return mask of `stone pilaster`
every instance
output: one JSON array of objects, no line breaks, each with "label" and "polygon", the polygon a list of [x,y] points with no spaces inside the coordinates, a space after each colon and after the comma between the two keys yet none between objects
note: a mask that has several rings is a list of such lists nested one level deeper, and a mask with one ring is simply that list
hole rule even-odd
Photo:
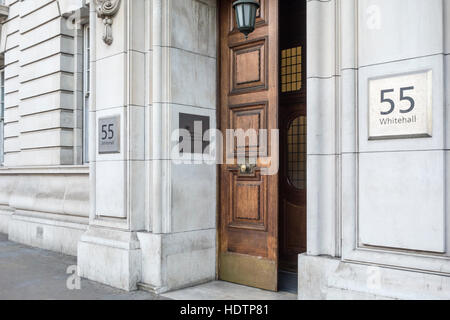
[{"label": "stone pilaster", "polygon": [[[145,47],[145,30],[143,23],[145,19],[145,0],[124,0],[118,2],[117,11],[108,15],[91,4],[91,64],[92,76],[90,121],[91,189],[91,206],[90,227],[79,242],[78,251],[79,272],[81,276],[127,290],[134,290],[141,277],[141,247],[135,231],[145,229],[145,203],[146,175],[144,159],[146,147],[144,143],[145,129]],[[99,126],[99,121],[111,118],[118,119],[112,127],[107,126],[108,136],[114,136],[116,147],[114,151],[103,153],[99,145],[99,140],[105,128]],[[114,19],[114,23],[109,25],[108,37],[109,41],[105,41],[105,19]],[[102,1],[96,1],[100,6]]]}]

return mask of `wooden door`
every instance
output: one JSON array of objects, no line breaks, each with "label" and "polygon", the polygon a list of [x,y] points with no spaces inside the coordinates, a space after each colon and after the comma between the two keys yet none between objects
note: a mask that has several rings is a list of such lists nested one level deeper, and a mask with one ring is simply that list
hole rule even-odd
[{"label": "wooden door", "polygon": [[247,172],[241,172],[237,157],[238,153],[243,152],[248,155],[258,150],[258,145],[249,141],[244,148],[234,148],[230,150],[224,142],[224,163],[220,170],[220,237],[219,260],[219,277],[223,280],[269,290],[277,291],[278,247],[278,175],[262,175],[261,169],[268,164],[271,156],[279,150],[277,145],[271,146],[270,130],[278,128],[278,0],[261,0],[258,13],[256,30],[246,39],[236,28],[232,0],[221,0],[220,5],[220,123],[223,134],[228,129],[258,130],[265,129],[269,130],[268,148],[258,159],[256,168]]},{"label": "wooden door", "polygon": [[281,162],[279,178],[280,219],[279,226],[280,241],[279,245],[280,249],[279,266],[280,270],[297,273],[298,269],[298,255],[307,251],[307,247],[306,186],[306,104],[291,102],[291,103],[280,103],[280,156]]}]

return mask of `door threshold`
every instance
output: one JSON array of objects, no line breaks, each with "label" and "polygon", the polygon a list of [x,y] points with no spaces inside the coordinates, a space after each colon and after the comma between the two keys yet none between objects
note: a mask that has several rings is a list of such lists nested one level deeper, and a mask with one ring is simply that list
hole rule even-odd
[{"label": "door threshold", "polygon": [[213,281],[208,283],[188,288],[162,294],[161,296],[167,298],[177,300],[242,300],[246,301],[251,300],[297,300],[297,296],[298,295],[286,292],[272,292],[223,281]]},{"label": "door threshold", "polygon": [[298,294],[298,273],[291,272],[282,270],[278,270],[278,285],[279,291],[286,292],[293,294]]}]

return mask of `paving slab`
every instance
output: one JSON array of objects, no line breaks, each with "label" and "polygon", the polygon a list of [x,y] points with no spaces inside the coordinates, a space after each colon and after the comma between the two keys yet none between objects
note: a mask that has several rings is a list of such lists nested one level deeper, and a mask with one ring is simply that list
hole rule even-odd
[{"label": "paving slab", "polygon": [[67,273],[70,267],[74,268],[77,262],[76,257],[61,254],[8,241],[7,235],[0,233],[0,300],[166,300],[170,299],[179,300],[297,300],[297,295],[285,292],[276,293],[220,281],[215,281],[197,286],[159,295],[144,291],[127,292],[85,279],[80,280],[80,289],[69,290],[69,287],[73,287],[72,274]]},{"label": "paving slab", "polygon": [[297,300],[297,295],[285,292],[272,292],[221,281],[214,281],[205,284],[172,292],[164,294],[161,296],[176,300]]},{"label": "paving slab", "polygon": [[[168,299],[146,292],[140,291],[128,292],[106,286],[89,280],[81,279],[81,289],[69,290],[67,284],[70,274],[67,273],[68,267],[76,265],[76,257],[60,254],[53,252],[26,246],[8,241],[8,236],[0,233],[0,299],[5,300],[147,300]],[[70,285],[75,283],[69,280]]]}]

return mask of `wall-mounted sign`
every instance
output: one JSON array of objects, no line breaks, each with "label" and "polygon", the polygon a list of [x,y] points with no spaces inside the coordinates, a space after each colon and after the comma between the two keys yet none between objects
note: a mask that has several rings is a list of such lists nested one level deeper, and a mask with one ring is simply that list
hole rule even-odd
[{"label": "wall-mounted sign", "polygon": [[100,154],[115,153],[120,153],[120,116],[114,116],[112,117],[100,118],[98,121],[98,130],[99,152]]},{"label": "wall-mounted sign", "polygon": [[[193,153],[202,154],[208,146],[209,146],[210,142],[204,140],[205,133],[210,129],[210,117],[192,114],[179,113],[179,128],[183,129],[188,131],[190,136],[190,146],[189,150],[183,150],[183,146],[186,144],[180,144],[180,153]],[[196,147],[198,143],[199,148]]]},{"label": "wall-mounted sign", "polygon": [[389,77],[369,79],[369,140],[382,139],[409,138],[418,137],[432,137],[432,70],[429,71],[406,74]]}]

